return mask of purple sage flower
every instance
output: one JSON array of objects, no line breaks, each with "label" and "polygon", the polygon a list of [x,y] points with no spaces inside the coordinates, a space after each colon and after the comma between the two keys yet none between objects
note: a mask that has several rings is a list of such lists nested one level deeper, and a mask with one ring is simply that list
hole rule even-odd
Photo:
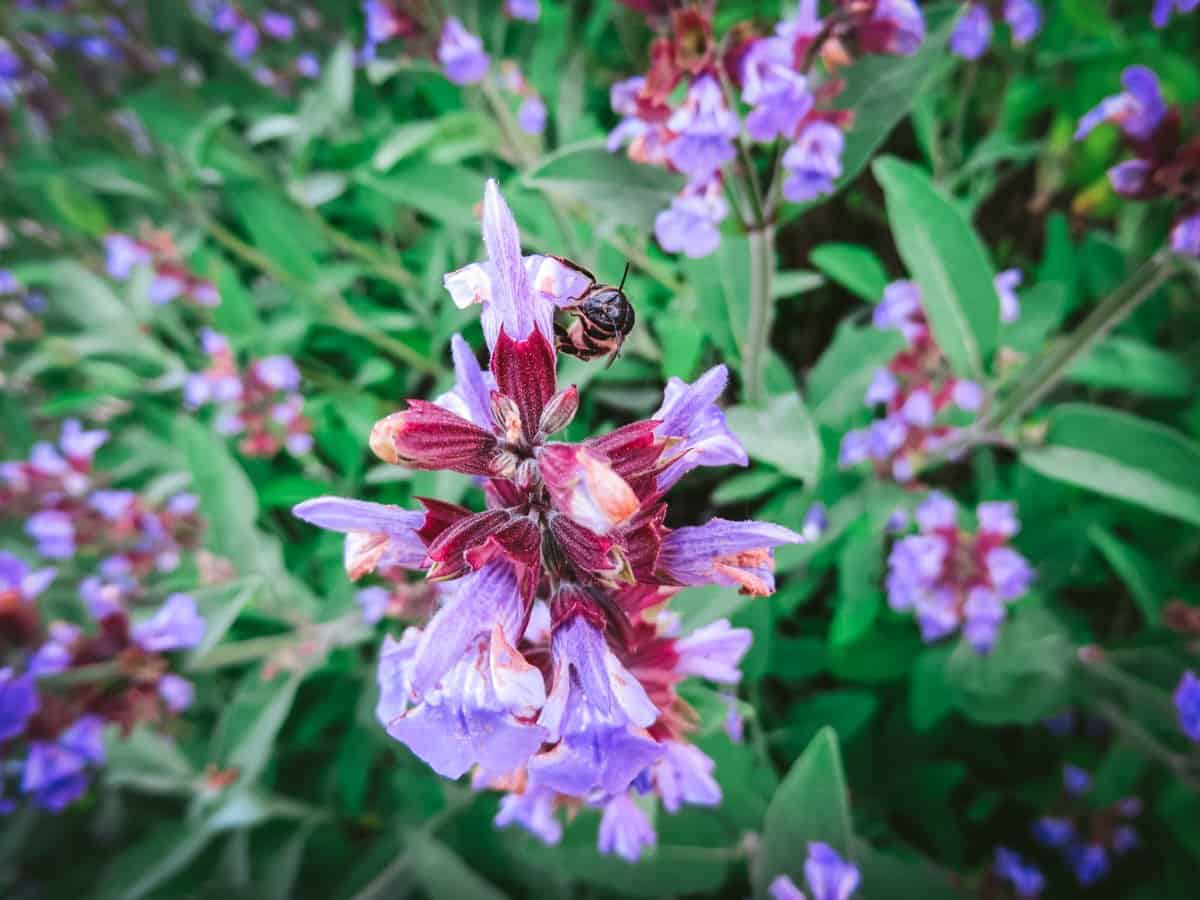
[{"label": "purple sage flower", "polygon": [[1017,897],[1026,900],[1039,897],[1045,886],[1045,879],[1040,870],[1024,861],[1019,854],[1004,847],[996,847],[993,870],[996,875],[1012,887]]},{"label": "purple sage flower", "polygon": [[707,185],[697,186],[689,185],[683,193],[673,198],[669,208],[658,213],[655,219],[655,238],[666,253],[681,253],[690,258],[703,258],[715,251],[720,244],[720,225],[728,213],[728,207],[721,193],[719,180],[714,178]]},{"label": "purple sage flower", "polygon": [[203,639],[206,626],[198,611],[194,598],[187,594],[176,593],[169,595],[162,607],[148,620],[135,624],[132,629],[133,640],[146,651],[153,652],[166,652],[194,647]]},{"label": "purple sage flower", "polygon": [[598,846],[601,853],[612,853],[631,863],[638,861],[645,849],[656,845],[657,836],[649,819],[627,791],[611,797],[605,804],[599,830]]},{"label": "purple sage flower", "polygon": [[1166,27],[1173,12],[1186,13],[1191,12],[1200,7],[1200,0],[1154,0],[1154,5],[1152,11],[1152,22],[1155,27],[1161,29]]},{"label": "purple sage flower", "polygon": [[1025,44],[1032,40],[1041,29],[1043,17],[1041,7],[1033,0],[1005,0],[1003,11],[1004,18],[1010,27],[1012,32],[1014,42],[1019,45]]},{"label": "purple sage flower", "polygon": [[1187,737],[1194,742],[1200,743],[1200,680],[1193,671],[1186,671],[1182,677],[1173,695],[1173,699],[1177,714],[1180,728]]},{"label": "purple sage flower", "polygon": [[717,80],[712,75],[702,75],[693,82],[682,105],[672,113],[667,125],[676,136],[667,147],[667,156],[672,165],[695,182],[706,182],[737,154],[733,142],[739,133],[740,127],[737,115],[727,107],[723,93]]},{"label": "purple sage flower", "polygon": [[1174,252],[1185,255],[1200,258],[1200,210],[1176,221],[1171,231],[1170,236],[1171,247]]},{"label": "purple sage flower", "polygon": [[1004,323],[1013,323],[1020,317],[1020,302],[1015,290],[1022,284],[1023,276],[1021,270],[1013,268],[1003,271],[995,276],[994,285],[1000,300],[1000,320]]},{"label": "purple sage flower", "polygon": [[793,69],[793,44],[779,37],[773,37],[756,40],[742,60],[742,100],[753,107],[746,120],[747,133],[753,141],[769,143],[781,137],[787,139],[794,137],[801,121],[813,106],[813,98],[808,89],[807,79]]},{"label": "purple sage flower", "polygon": [[190,681],[172,673],[166,673],[159,680],[157,687],[159,695],[170,712],[176,714],[184,711],[190,707],[194,700],[195,690],[194,686]]},{"label": "purple sage flower", "polygon": [[993,30],[992,20],[986,6],[981,2],[972,2],[967,6],[966,10],[956,23],[950,39],[950,48],[955,55],[968,60],[975,60],[982,56],[991,42]]},{"label": "purple sage flower", "polygon": [[537,22],[540,16],[540,5],[539,0],[504,0],[504,13],[511,18],[531,22]]},{"label": "purple sage flower", "polygon": [[784,153],[782,164],[789,174],[783,186],[783,197],[793,202],[805,202],[813,200],[822,195],[833,194],[834,180],[842,174],[842,152],[844,148],[844,136],[841,130],[828,122],[815,121],[805,127],[794,144]]},{"label": "purple sage flower", "polygon": [[103,763],[105,756],[103,740],[103,722],[98,716],[90,715],[79,719],[54,741],[36,741],[31,743],[22,774],[21,789],[24,793],[33,795],[34,801],[44,809],[53,812],[60,811],[80,797],[87,788],[89,767]]},{"label": "purple sage flower", "polygon": [[437,48],[437,57],[447,78],[455,84],[464,85],[478,83],[486,77],[490,63],[490,58],[484,50],[482,41],[468,31],[456,17],[451,16],[446,19]]},{"label": "purple sage flower", "polygon": [[11,667],[0,668],[0,743],[21,735],[25,730],[28,720],[39,710],[39,701],[34,682],[33,674],[29,673],[19,676],[15,675]]},{"label": "purple sage flower", "polygon": [[291,41],[295,34],[295,22],[292,16],[281,12],[268,10],[263,13],[259,22],[262,32],[271,38],[282,41]]},{"label": "purple sage flower", "polygon": [[543,100],[537,96],[528,96],[522,102],[517,113],[517,120],[520,127],[529,134],[538,135],[542,134],[545,130],[547,122],[547,109]]},{"label": "purple sage flower", "polygon": [[1075,140],[1082,139],[1103,122],[1112,122],[1119,125],[1127,136],[1135,140],[1147,140],[1151,138],[1166,114],[1166,106],[1161,94],[1157,77],[1153,71],[1143,66],[1132,66],[1125,69],[1122,75],[1122,83],[1125,89],[1121,94],[1108,97],[1081,118],[1075,134]]}]

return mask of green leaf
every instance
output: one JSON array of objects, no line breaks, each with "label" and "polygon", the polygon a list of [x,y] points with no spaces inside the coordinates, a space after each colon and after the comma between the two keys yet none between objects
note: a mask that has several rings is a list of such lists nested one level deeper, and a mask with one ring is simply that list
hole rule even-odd
[{"label": "green leaf", "polygon": [[728,235],[723,238],[716,252],[704,258],[682,260],[681,266],[693,291],[697,305],[696,318],[712,342],[727,360],[738,360],[738,365],[743,365],[742,351],[749,314],[750,268],[750,245],[745,235]]},{"label": "green leaf", "polygon": [[1074,657],[1074,646],[1060,624],[1036,599],[1026,599],[1001,627],[999,637],[989,654],[981,655],[964,640],[960,640],[947,661],[946,678],[955,694],[957,704],[964,715],[984,724],[1033,724],[1063,707],[1068,699],[1068,680]]},{"label": "green leaf", "polygon": [[1168,598],[1167,588],[1162,577],[1163,573],[1159,562],[1150,558],[1121,540],[1109,531],[1098,524],[1088,528],[1088,537],[1127,586],[1134,601],[1143,615],[1147,626],[1153,627],[1161,623],[1161,614]]},{"label": "green leaf", "polygon": [[824,727],[832,727],[843,741],[849,741],[858,735],[869,723],[879,706],[879,698],[873,693],[863,690],[828,690],[792,704],[784,727],[771,735],[773,741],[787,754],[799,753]]},{"label": "green leaf", "polygon": [[853,833],[847,788],[836,733],[825,727],[812,741],[787,774],[771,802],[765,818],[760,846],[752,865],[752,878],[757,896],[766,898],[769,885],[778,875],[789,875],[796,884],[804,884],[803,865],[806,843],[817,841],[828,843],[846,858],[851,856]]},{"label": "green leaf", "polygon": [[852,532],[842,547],[838,564],[838,598],[830,635],[833,646],[844,646],[856,640],[871,626],[884,605],[884,597],[881,588],[883,568],[883,531],[863,522]]},{"label": "green leaf", "polygon": [[319,274],[320,258],[328,249],[322,233],[285,197],[263,186],[248,187],[240,185],[225,193],[226,201],[250,236],[255,247],[265,254],[285,272],[305,281],[314,282]]},{"label": "green leaf", "polygon": [[107,868],[94,895],[101,900],[138,900],[154,891],[184,869],[202,853],[214,835],[201,823],[176,823],[161,820],[150,832],[148,836],[122,852]]},{"label": "green leaf", "polygon": [[189,668],[204,659],[222,640],[234,623],[240,613],[263,586],[262,578],[250,577],[237,582],[192,590],[191,595],[195,600],[206,625],[203,639],[188,655],[185,667]]},{"label": "green leaf", "polygon": [[46,195],[55,211],[66,224],[83,233],[95,237],[99,237],[109,230],[108,219],[103,205],[87,190],[61,176],[48,178],[46,185]]},{"label": "green leaf", "polygon": [[742,442],[751,458],[771,464],[784,473],[809,483],[815,482],[821,467],[823,450],[813,421],[798,391],[771,397],[765,409],[740,406],[727,409],[726,414],[729,427]]},{"label": "green leaf", "polygon": [[955,887],[956,874],[941,870],[925,860],[904,858],[879,851],[860,841],[855,841],[855,854],[862,876],[862,896],[877,900],[967,900],[972,896]]},{"label": "green leaf", "polygon": [[1025,450],[1021,455],[1021,462],[1043,475],[1109,496],[1118,498],[1200,526],[1200,446],[1168,427],[1124,412],[1080,404],[1068,404],[1059,407],[1050,415],[1044,446]]},{"label": "green leaf", "polygon": [[305,675],[304,669],[266,680],[257,668],[245,676],[218,721],[212,740],[210,756],[223,769],[237,769],[239,784],[246,785],[254,783],[271,760],[277,735],[291,708],[297,690]]},{"label": "green leaf", "polygon": [[928,731],[955,708],[956,700],[954,692],[946,677],[946,666],[951,650],[946,647],[934,647],[926,650],[919,656],[911,672],[909,696],[909,708],[910,718],[917,731]]},{"label": "green leaf", "polygon": [[887,157],[877,160],[872,167],[885,192],[889,222],[902,259],[922,290],[923,307],[935,337],[955,373],[978,380],[983,376],[985,360],[996,345],[999,329],[999,299],[993,284],[995,272],[979,237],[954,204],[938,190],[923,170],[894,158]]},{"label": "green leaf", "polygon": [[803,270],[782,270],[775,273],[771,283],[771,297],[776,300],[798,296],[813,291],[825,284],[825,280],[819,273]]},{"label": "green leaf", "polygon": [[390,169],[400,161],[420,150],[432,140],[438,131],[438,123],[434,119],[403,123],[379,145],[372,158],[372,167],[381,172]]},{"label": "green leaf", "polygon": [[105,782],[110,785],[130,787],[144,793],[187,794],[191,792],[198,774],[174,741],[145,726],[139,726],[127,737],[121,737],[111,728],[106,733]]},{"label": "green leaf", "polygon": [[453,898],[457,900],[505,900],[506,896],[468,866],[457,854],[433,838],[421,832],[412,832],[406,854],[410,860],[414,878],[431,898]]},{"label": "green leaf", "polygon": [[830,243],[817,246],[810,253],[809,257],[812,264],[832,280],[861,298],[871,303],[878,303],[888,282],[887,272],[876,254],[870,249],[861,245],[842,243]]},{"label": "green leaf", "polygon": [[806,393],[815,419],[824,426],[844,430],[856,416],[864,411],[864,396],[876,369],[886,365],[904,345],[903,337],[896,331],[884,331],[868,326],[859,326],[850,319],[839,324],[832,341],[807,376]]},{"label": "green leaf", "polygon": [[635,163],[622,153],[609,152],[600,141],[587,141],[560,148],[526,173],[523,179],[526,186],[567,197],[595,211],[607,221],[636,226],[647,231],[652,231],[656,214],[669,207],[672,199],[684,187],[684,177],[657,167]]},{"label": "green leaf", "polygon": [[1084,356],[1076,361],[1066,373],[1066,379],[1092,387],[1129,391],[1155,397],[1186,398],[1192,395],[1193,385],[1192,373],[1188,366],[1171,354],[1134,338],[1115,336],[1100,341]]}]

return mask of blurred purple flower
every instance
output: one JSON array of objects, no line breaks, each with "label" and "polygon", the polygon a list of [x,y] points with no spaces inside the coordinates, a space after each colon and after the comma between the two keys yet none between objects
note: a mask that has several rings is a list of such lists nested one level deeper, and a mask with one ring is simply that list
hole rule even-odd
[{"label": "blurred purple flower", "polygon": [[1012,268],[1001,272],[995,276],[994,285],[1000,300],[1000,320],[1004,323],[1013,323],[1020,317],[1020,302],[1015,290],[1022,284],[1023,274],[1019,269]]},{"label": "blurred purple flower", "polygon": [[844,136],[842,130],[827,122],[815,121],[805,127],[795,142],[783,155],[782,164],[789,174],[782,188],[784,197],[793,202],[808,202],[824,194],[831,194],[834,189],[834,180],[842,174],[841,158],[844,147]]},{"label": "blurred purple flower", "polygon": [[1041,8],[1035,0],[1005,0],[1003,12],[1004,18],[1011,28],[1014,42],[1019,45],[1027,43],[1033,39],[1041,29],[1043,16]]},{"label": "blurred purple flower", "polygon": [[993,26],[989,12],[983,2],[971,2],[956,23],[950,38],[950,48],[955,55],[968,60],[978,59],[986,50],[992,39]]},{"label": "blurred purple flower", "polygon": [[1037,868],[1027,863],[1015,852],[1003,847],[996,847],[993,870],[997,876],[1008,883],[1013,889],[1017,897],[1026,900],[1039,897],[1045,886],[1045,878]]},{"label": "blurred purple flower", "polygon": [[148,620],[135,624],[132,629],[133,640],[144,649],[150,652],[167,652],[182,649],[188,649],[198,645],[203,638],[206,628],[204,620],[199,613],[194,598],[189,594],[177,593],[168,596],[162,607]]},{"label": "blurred purple flower", "polygon": [[655,238],[666,253],[681,253],[690,258],[703,258],[715,251],[720,241],[720,224],[728,214],[728,206],[721,195],[719,180],[714,178],[708,185],[700,187],[689,186],[683,193],[672,199],[670,207],[658,213],[655,219]]},{"label": "blurred purple flower", "polygon": [[1076,141],[1083,138],[1105,121],[1118,124],[1129,137],[1135,140],[1149,140],[1166,114],[1166,106],[1161,94],[1157,77],[1153,71],[1143,66],[1132,66],[1125,69],[1122,75],[1122,83],[1125,89],[1121,94],[1108,97],[1081,118],[1075,134]]},{"label": "blurred purple flower", "polygon": [[648,817],[634,801],[628,792],[622,792],[608,799],[605,805],[599,828],[598,847],[601,853],[612,853],[631,863],[637,862],[645,849],[655,846],[657,842],[656,833]]},{"label": "blurred purple flower", "polygon": [[78,799],[87,787],[89,766],[103,763],[105,756],[103,740],[103,722],[98,716],[90,715],[79,719],[54,741],[36,741],[30,744],[22,775],[21,790],[27,794],[32,794],[36,803],[47,811],[58,812]]},{"label": "blurred purple flower", "polygon": [[0,668],[0,743],[20,735],[24,732],[28,721],[39,709],[39,700],[31,672],[17,677],[11,667]]},{"label": "blurred purple flower", "polygon": [[1194,257],[1200,258],[1200,210],[1176,221],[1170,233],[1171,248],[1174,252]]},{"label": "blurred purple flower", "polygon": [[468,31],[456,17],[450,16],[445,21],[437,49],[437,57],[448,79],[456,84],[463,85],[478,83],[486,77],[490,63],[490,58],[484,50],[482,41]]},{"label": "blurred purple flower", "polygon": [[693,82],[682,105],[671,115],[667,125],[676,136],[667,147],[667,156],[674,167],[688,176],[694,182],[706,182],[736,155],[733,140],[737,137],[740,128],[737,114],[727,107],[720,85],[712,75],[702,75]]},{"label": "blurred purple flower", "polygon": [[1184,13],[1192,12],[1200,6],[1200,0],[1155,0],[1152,12],[1152,22],[1155,28],[1165,28],[1168,23],[1173,11]]},{"label": "blurred purple flower", "polygon": [[1178,718],[1180,728],[1189,739],[1200,744],[1200,680],[1193,671],[1186,671],[1182,677],[1173,695],[1173,699]]},{"label": "blurred purple flower", "polygon": [[540,135],[545,131],[547,120],[547,109],[543,100],[537,96],[528,96],[522,102],[517,113],[517,120],[520,127],[529,134]]},{"label": "blurred purple flower", "polygon": [[533,22],[537,22],[540,16],[540,5],[539,0],[504,0],[504,11],[510,18]]}]

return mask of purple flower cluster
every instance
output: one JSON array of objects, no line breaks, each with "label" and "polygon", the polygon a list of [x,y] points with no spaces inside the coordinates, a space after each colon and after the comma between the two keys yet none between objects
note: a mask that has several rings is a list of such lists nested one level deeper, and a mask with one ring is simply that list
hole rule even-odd
[{"label": "purple flower cluster", "polygon": [[[206,627],[191,596],[173,593],[158,611],[134,624],[120,597],[113,591],[87,605],[97,625],[92,636],[74,624],[56,621],[43,628],[37,600],[58,575],[55,569],[33,570],[18,556],[0,552],[0,631],[5,635],[10,665],[0,670],[0,755],[7,763],[0,773],[0,813],[10,812],[15,804],[4,796],[6,775],[20,773],[19,790],[40,807],[56,812],[77,800],[86,789],[92,768],[104,762],[102,731],[105,722],[117,723],[126,732],[139,722],[160,721],[189,707],[194,690],[189,682],[170,671],[164,653],[195,647],[202,638]],[[82,681],[63,687],[47,686],[37,680],[72,669],[113,662],[118,668],[116,678],[103,686]]]},{"label": "purple flower cluster", "polygon": [[305,7],[296,15],[273,8],[262,9],[255,15],[232,3],[197,0],[193,3],[197,14],[215,31],[227,37],[229,50],[232,56],[241,63],[248,65],[255,80],[264,87],[281,88],[293,83],[299,78],[314,79],[320,75],[321,66],[316,54],[310,50],[296,48],[296,43],[303,31],[313,34],[320,30],[321,23],[315,9]]},{"label": "purple flower cluster", "polygon": [[454,16],[448,16],[444,23],[436,50],[437,59],[449,81],[459,85],[467,85],[481,82],[487,75],[490,64],[490,58],[484,49],[480,38],[467,30],[463,24]]},{"label": "purple flower cluster", "polygon": [[[556,257],[522,254],[516,224],[495,182],[488,182],[483,205],[483,236],[489,259],[449,273],[444,283],[457,306],[480,304],[491,364],[484,370],[461,337],[451,342],[457,384],[434,402],[417,400],[376,424],[369,444],[384,461],[420,470],[447,469],[479,478],[488,502],[483,513],[427,498],[419,511],[329,496],[304,502],[294,512],[305,521],[346,534],[345,563],[351,579],[376,571],[416,570],[436,585],[438,607],[427,624],[385,639],[379,662],[377,717],[388,733],[446,778],[473,772],[474,786],[505,791],[496,824],[519,824],[549,843],[563,833],[555,810],[585,803],[602,811],[598,846],[632,861],[656,840],[645,806],[655,798],[669,814],[686,804],[715,806],[721,799],[711,760],[687,740],[695,719],[675,689],[686,677],[733,685],[752,635],[722,619],[684,636],[663,606],[688,585],[721,584],[760,596],[773,592],[772,547],[802,538],[775,524],[714,520],[697,527],[666,528],[664,493],[693,467],[748,462],[716,403],[728,379],[724,367],[714,368],[692,385],[673,379],[655,417],[576,444],[550,439],[570,422],[580,401],[576,387],[557,387],[554,312],[579,295],[585,275]],[[391,605],[377,591],[360,599],[371,619]]]},{"label": "purple flower cluster", "polygon": [[[984,0],[968,0],[966,7],[956,24],[950,38],[950,49],[955,55],[968,60],[978,59],[987,49],[991,42],[993,33],[993,8],[998,4]],[[1003,20],[1011,27],[1014,44],[1023,45],[1032,40],[1041,29],[1043,18],[1042,10],[1035,0],[1003,0],[1002,12]]]},{"label": "purple flower cluster", "polygon": [[1008,544],[1019,528],[1014,504],[1005,502],[984,502],[977,507],[978,531],[973,534],[958,527],[956,503],[945,495],[934,491],[918,507],[915,516],[920,533],[898,539],[889,553],[886,586],[889,604],[895,611],[915,614],[925,642],[937,641],[961,629],[966,640],[980,653],[988,653],[1007,614],[1007,605],[1027,594],[1034,574],[1026,559]]},{"label": "purple flower cluster", "polygon": [[[889,284],[874,311],[873,324],[879,329],[900,331],[908,344],[885,367],[877,369],[863,399],[868,407],[884,406],[885,415],[866,428],[851,430],[844,435],[839,452],[839,464],[846,467],[870,461],[880,475],[904,483],[911,481],[928,455],[941,451],[956,433],[956,429],[940,420],[953,408],[973,414],[981,410],[986,396],[980,384],[954,376],[929,327],[922,307],[920,288],[912,281],[899,281]],[[1014,290],[1022,279],[1019,270],[1007,270],[996,277],[995,284],[1000,300],[1001,319],[1008,323],[1019,316],[1019,301]]]},{"label": "purple flower cluster", "polygon": [[1037,867],[1027,862],[1016,852],[1003,847],[996,847],[992,873],[997,880],[1011,888],[1012,894],[1020,900],[1031,900],[1040,896],[1045,887],[1045,877]]},{"label": "purple flower cluster", "polygon": [[1174,693],[1173,698],[1181,731],[1192,741],[1200,744],[1200,680],[1193,671],[1186,671],[1182,677]]},{"label": "purple flower cluster", "polygon": [[148,289],[148,297],[153,304],[162,305],[182,297],[202,306],[211,307],[220,304],[220,297],[215,286],[211,281],[197,277],[187,269],[170,235],[165,232],[149,232],[141,241],[119,233],[111,233],[104,238],[106,272],[112,278],[119,281],[129,280],[138,270],[149,269],[154,273]]},{"label": "purple flower cluster", "polygon": [[[862,874],[854,864],[843,859],[836,850],[824,843],[813,842],[808,844],[808,851],[804,866],[805,879],[811,895],[811,900],[849,900],[858,889]],[[773,900],[809,900],[808,896],[785,874],[774,879],[768,888]]]},{"label": "purple flower cluster", "polygon": [[1085,770],[1068,763],[1063,769],[1063,794],[1056,810],[1039,818],[1032,828],[1034,839],[1043,846],[1059,851],[1081,885],[1089,886],[1105,878],[1111,870],[1112,857],[1125,855],[1136,848],[1140,841],[1136,830],[1130,822],[1140,816],[1143,804],[1136,796],[1127,797],[1108,808],[1096,811],[1089,808],[1084,798],[1092,790],[1092,776]]},{"label": "purple flower cluster", "polygon": [[1188,13],[1200,8],[1200,0],[1154,0],[1152,11],[1152,22],[1155,28],[1166,28],[1173,12]]},{"label": "purple flower cluster", "polygon": [[[639,163],[667,168],[688,176],[681,193],[655,219],[655,235],[662,249],[696,258],[710,255],[720,243],[720,225],[730,211],[723,198],[725,180],[743,139],[764,144],[788,143],[781,156],[783,198],[800,203],[831,193],[842,171],[841,158],[849,115],[826,107],[841,88],[837,78],[818,79],[812,64],[826,51],[828,69],[847,59],[849,44],[864,52],[912,53],[924,38],[924,22],[918,7],[909,0],[842,3],[826,20],[818,17],[816,0],[801,0],[796,15],[779,23],[772,34],[743,41],[734,52],[722,54],[713,38],[710,13],[694,6],[674,11],[668,19],[669,31],[653,42],[649,72],[613,84],[609,100],[620,121],[607,140],[610,152],[626,147],[628,156]],[[738,89],[747,110],[744,119],[733,103],[732,91]],[[681,99],[677,88],[687,84]]]},{"label": "purple flower cluster", "polygon": [[1141,200],[1169,197],[1177,201],[1179,209],[1170,234],[1171,247],[1177,253],[1200,258],[1200,169],[1200,143],[1184,141],[1182,116],[1179,109],[1168,107],[1163,97],[1157,76],[1146,66],[1131,66],[1122,73],[1123,91],[1104,100],[1081,118],[1075,134],[1078,141],[1105,122],[1119,125],[1126,145],[1136,156],[1112,167],[1108,173],[1113,189],[1123,197]]},{"label": "purple flower cluster", "polygon": [[303,415],[303,398],[298,391],[300,384],[300,372],[293,360],[285,355],[274,355],[255,360],[244,370],[240,370],[227,338],[209,329],[202,329],[201,345],[210,358],[207,370],[189,375],[184,385],[184,402],[190,410],[213,404],[218,408],[217,430],[224,435],[242,435],[238,448],[247,456],[270,457],[284,449],[294,456],[305,456],[313,447],[310,421]]}]

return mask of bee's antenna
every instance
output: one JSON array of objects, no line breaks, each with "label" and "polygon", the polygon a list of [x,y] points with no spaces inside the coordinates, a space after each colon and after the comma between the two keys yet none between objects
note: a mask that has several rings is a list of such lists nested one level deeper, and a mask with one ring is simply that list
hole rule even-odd
[{"label": "bee's antenna", "polygon": [[622,291],[628,274],[630,269],[630,263],[627,259],[621,281],[617,289]]}]

